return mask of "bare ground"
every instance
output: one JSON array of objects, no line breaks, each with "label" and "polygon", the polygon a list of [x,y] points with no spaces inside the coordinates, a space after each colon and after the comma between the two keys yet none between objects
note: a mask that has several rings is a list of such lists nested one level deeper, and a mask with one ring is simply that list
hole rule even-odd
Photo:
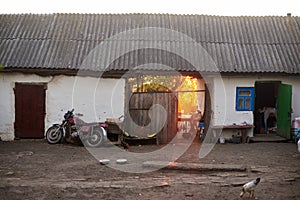
[{"label": "bare ground", "polygon": [[[50,145],[42,140],[20,140],[11,142],[0,142],[0,199],[144,199],[231,199],[239,199],[239,195],[242,184],[257,177],[261,177],[262,181],[255,190],[255,199],[289,199],[293,200],[300,199],[300,156],[294,143],[261,143],[239,144],[217,144],[209,155],[199,161],[198,154],[200,144],[196,140],[187,151],[176,161],[182,163],[198,163],[222,165],[237,164],[246,166],[247,170],[238,172],[226,171],[210,171],[204,172],[169,170],[160,170],[149,173],[124,173],[100,164],[84,147],[67,144]],[[132,146],[130,151],[139,152],[153,151],[161,146],[145,145],[143,146]]]}]

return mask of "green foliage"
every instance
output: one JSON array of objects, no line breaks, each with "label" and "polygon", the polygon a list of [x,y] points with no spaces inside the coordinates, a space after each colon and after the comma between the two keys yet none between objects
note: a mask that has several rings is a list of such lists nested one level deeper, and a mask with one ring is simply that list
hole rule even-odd
[{"label": "green foliage", "polygon": [[142,76],[138,79],[134,78],[129,79],[129,83],[131,83],[133,88],[133,92],[138,92],[136,91],[143,92],[178,92],[178,111],[184,110],[185,113],[194,112],[197,108],[197,96],[195,92],[186,92],[191,91],[197,90],[196,80],[191,77],[187,76]]},{"label": "green foliage", "polygon": [[160,92],[165,91],[167,92],[172,91],[176,91],[184,79],[184,77],[182,76],[142,76],[139,81],[139,83],[137,83],[137,78],[131,78],[127,81],[132,84],[135,89],[134,91],[138,89],[136,88],[140,89],[137,91],[148,92]]}]

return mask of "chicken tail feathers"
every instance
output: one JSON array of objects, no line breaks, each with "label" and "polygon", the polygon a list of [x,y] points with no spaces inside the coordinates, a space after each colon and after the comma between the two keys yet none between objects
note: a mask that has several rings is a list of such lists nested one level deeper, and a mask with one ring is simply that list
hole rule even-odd
[{"label": "chicken tail feathers", "polygon": [[258,185],[259,181],[260,183],[260,178],[257,178],[254,183],[256,185]]}]

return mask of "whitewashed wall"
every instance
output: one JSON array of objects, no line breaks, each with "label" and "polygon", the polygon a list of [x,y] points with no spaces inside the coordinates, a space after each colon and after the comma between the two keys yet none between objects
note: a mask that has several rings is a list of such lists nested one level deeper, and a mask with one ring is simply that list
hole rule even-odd
[{"label": "whitewashed wall", "polygon": [[124,113],[124,101],[125,79],[101,79],[89,77],[75,77],[57,76],[48,84],[47,97],[47,110],[46,125],[51,125],[55,120],[61,121],[64,113],[69,109],[75,108],[75,112],[84,115],[79,117],[88,122],[99,121],[105,121],[105,118],[118,117]]},{"label": "whitewashed wall", "polygon": [[45,128],[49,127],[52,123],[61,121],[65,112],[70,109],[75,108],[75,113],[79,113],[83,114],[82,119],[88,122],[103,120],[104,122],[107,117],[117,117],[123,114],[124,110],[124,101],[125,79],[101,79],[89,77],[59,76],[51,77],[53,76],[43,77],[35,75],[26,75],[17,73],[9,74],[0,74],[0,94],[1,98],[0,105],[0,136],[2,140],[14,140],[14,134],[15,108],[15,98],[13,90],[16,82],[43,83],[47,83],[46,98],[46,105]]},{"label": "whitewashed wall", "polygon": [[[253,111],[235,111],[236,95],[236,87],[254,87],[256,81],[272,80],[273,81],[282,81],[282,83],[288,84],[292,85],[292,107],[293,111],[292,118],[293,119],[300,116],[300,76],[283,76],[285,77],[277,76],[255,76],[223,76],[221,80],[215,79],[213,84],[212,111],[213,109],[212,118],[212,125],[232,125],[233,123],[238,124],[245,122],[249,124],[253,124],[254,120]],[[237,134],[237,130],[223,130],[222,134],[227,138],[231,137],[233,134]],[[253,130],[247,130],[247,135],[251,137],[253,136]]]},{"label": "whitewashed wall", "polygon": [[[46,107],[45,128],[49,126],[54,122],[60,122],[67,109],[75,108],[75,113],[80,113],[84,115],[81,118],[87,121],[96,121],[100,120],[103,121],[108,117],[117,117],[123,114],[124,110],[124,99],[125,79],[101,79],[89,77],[57,76],[42,77],[35,75],[26,75],[18,73],[11,74],[1,73],[0,76],[0,136],[2,140],[13,140],[14,138],[15,100],[13,89],[16,82],[47,83],[48,88],[46,91]],[[278,80],[283,82],[281,83],[291,84],[293,88],[292,101],[292,106],[293,110],[292,119],[300,116],[300,76],[286,76],[282,77],[278,76],[250,76],[252,77],[239,76],[229,77],[223,76],[221,80],[214,80],[212,87],[212,125],[229,125],[234,123],[238,124],[245,121],[250,124],[253,124],[253,113],[248,111],[235,111],[235,95],[236,87],[254,87],[255,81],[272,80]],[[227,137],[231,137],[232,134],[236,134],[236,131],[224,131],[223,134]],[[253,131],[249,130],[247,134],[252,137]]]}]

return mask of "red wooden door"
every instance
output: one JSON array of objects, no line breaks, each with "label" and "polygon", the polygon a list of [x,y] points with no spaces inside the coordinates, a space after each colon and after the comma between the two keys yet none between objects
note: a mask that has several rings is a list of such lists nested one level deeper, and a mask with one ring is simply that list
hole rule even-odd
[{"label": "red wooden door", "polygon": [[44,138],[44,128],[45,106],[45,85],[41,84],[30,84],[16,83],[15,92],[15,136],[18,138]]}]

